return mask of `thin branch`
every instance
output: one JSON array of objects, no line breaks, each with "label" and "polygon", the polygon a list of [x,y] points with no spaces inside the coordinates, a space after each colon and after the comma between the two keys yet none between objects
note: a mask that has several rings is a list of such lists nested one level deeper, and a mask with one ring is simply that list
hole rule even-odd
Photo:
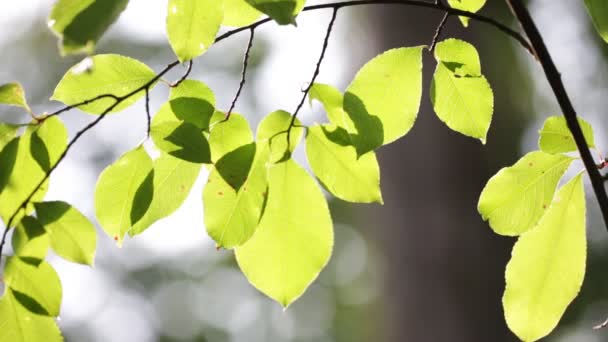
[{"label": "thin branch", "polygon": [[608,317],[605,321],[600,324],[594,326],[593,329],[596,330],[602,329],[607,327],[608,325]]},{"label": "thin branch", "polygon": [[234,109],[239,98],[246,81],[246,75],[248,67],[250,55],[253,45],[255,32],[255,28],[250,28],[250,36],[247,48],[244,56],[242,72],[241,79],[238,89],[229,109],[226,114],[224,120],[228,120],[230,117]]},{"label": "thin branch", "polygon": [[116,100],[114,101],[118,101],[119,97],[115,95],[111,94],[103,94],[84,101],[71,105],[66,106],[54,112],[47,114],[44,118],[48,118],[54,116],[59,115],[63,113],[82,106],[87,105],[102,99],[106,98],[110,98]]},{"label": "thin branch", "polygon": [[146,120],[147,118],[146,125],[147,123],[146,137],[148,138],[150,137],[151,129],[151,123],[150,102],[150,96],[149,94],[150,90],[148,86],[146,89],[145,87],[145,104]]},{"label": "thin branch", "polygon": [[[529,42],[521,34],[505,25],[495,19],[479,14],[452,8],[445,5],[440,1],[434,2],[427,2],[419,0],[357,0],[353,1],[345,1],[316,5],[304,7],[303,12],[325,9],[338,9],[346,7],[350,7],[364,5],[386,5],[391,4],[427,8],[444,12],[456,16],[466,17],[492,26],[514,39],[520,44],[529,52],[534,55],[533,50]],[[225,39],[235,34],[251,29],[272,21],[269,17],[249,25],[229,31],[216,38],[216,43]]]},{"label": "thin branch", "polygon": [[114,108],[127,99],[136,94],[142,91],[146,91],[159,79],[170,70],[180,63],[176,61],[170,64],[152,79],[140,87],[121,97],[116,97],[115,102],[104,110],[98,117],[76,133],[76,134],[68,144],[54,165],[47,170],[44,176],[17,209],[10,217],[6,225],[2,238],[0,241],[0,257],[2,254],[2,250],[6,241],[8,231],[14,225],[14,221],[20,211],[26,207],[40,187],[44,184],[50,176],[65,158],[69,151],[85,133],[94,127],[105,118],[107,114],[111,112]]},{"label": "thin branch", "polygon": [[187,79],[190,74],[192,70],[193,65],[193,61],[191,59],[188,63],[187,69],[186,71],[180,79],[175,82],[170,84],[169,86],[173,88],[176,87],[178,87],[181,83]]},{"label": "thin branch", "polygon": [[505,0],[529,38],[536,56],[544,71],[547,79],[561,108],[569,129],[572,134],[577,147],[589,176],[602,213],[606,229],[608,229],[608,197],[604,185],[604,181],[598,169],[590,150],[578,121],[576,112],[563,83],[559,72],[531,15],[521,0]]},{"label": "thin branch", "polygon": [[433,52],[438,41],[445,26],[450,15],[450,13],[446,12],[443,17],[438,26],[432,39],[431,43],[429,47],[429,51],[432,53]]}]

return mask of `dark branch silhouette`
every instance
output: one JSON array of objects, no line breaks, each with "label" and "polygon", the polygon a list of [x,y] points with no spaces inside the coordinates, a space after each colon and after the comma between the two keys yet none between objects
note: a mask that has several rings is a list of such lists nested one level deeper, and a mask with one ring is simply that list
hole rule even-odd
[{"label": "dark branch silhouette", "polygon": [[446,12],[443,17],[438,26],[432,39],[431,43],[429,47],[429,51],[432,53],[433,52],[438,41],[445,26],[450,15],[450,14]]},{"label": "dark branch silhouette", "polygon": [[239,98],[246,81],[246,77],[248,66],[251,51],[253,44],[255,33],[255,28],[250,28],[250,36],[247,48],[244,56],[242,72],[241,76],[241,80],[237,91],[235,96],[227,112],[224,120],[228,120],[230,117],[234,109]]}]

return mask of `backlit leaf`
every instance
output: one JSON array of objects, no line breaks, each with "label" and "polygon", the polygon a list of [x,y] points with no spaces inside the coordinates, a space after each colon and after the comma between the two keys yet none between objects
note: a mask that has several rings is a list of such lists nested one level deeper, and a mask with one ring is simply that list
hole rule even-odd
[{"label": "backlit leaf", "polygon": [[5,123],[0,123],[0,151],[16,136],[20,126],[11,124]]},{"label": "backlit leaf", "polygon": [[32,312],[22,305],[17,299],[14,292],[9,287],[0,301],[0,325],[3,329],[0,329],[0,341],[21,342],[63,342],[63,338],[57,325],[52,317],[40,315]]},{"label": "backlit leaf", "polygon": [[484,144],[493,114],[494,99],[492,90],[488,82],[481,73],[479,57],[474,47],[469,43],[455,39],[449,39],[437,44],[435,52],[435,56],[438,62],[431,86],[431,98],[436,115],[450,128],[465,135],[480,139]]},{"label": "backlit leaf", "polygon": [[304,6],[306,0],[246,0],[249,4],[261,12],[267,15],[281,25],[295,24],[295,19]]},{"label": "backlit leaf", "polygon": [[578,175],[560,189],[551,205],[536,227],[521,236],[513,248],[512,257],[506,269],[506,287],[503,299],[505,315],[508,326],[523,341],[535,341],[549,334],[556,326],[569,305],[578,294],[584,279],[587,250],[585,223],[585,202],[582,175]]},{"label": "backlit leaf", "polygon": [[0,86],[0,104],[16,106],[21,107],[27,109],[29,108],[25,97],[25,93],[22,87],[19,83],[9,83]]},{"label": "backlit leaf", "polygon": [[604,40],[604,41],[608,42],[608,3],[604,0],[585,0],[586,7],[593,21],[595,27],[600,35]]},{"label": "backlit leaf", "polygon": [[200,128],[187,122],[165,121],[151,126],[151,136],[156,146],[162,151],[183,160],[195,163],[211,163],[211,154],[209,144]]},{"label": "backlit leaf", "polygon": [[352,136],[354,142],[360,155],[394,141],[407,133],[413,126],[419,110],[422,92],[422,47],[413,47],[409,48],[400,48],[389,50],[374,58],[361,68],[344,94],[344,108],[354,123],[357,134]]},{"label": "backlit leaf", "polygon": [[478,209],[484,220],[488,220],[491,227],[497,234],[512,236],[521,234],[531,229],[545,213],[553,198],[557,184],[573,160],[574,159],[560,154],[553,155],[538,151],[527,154],[513,166],[501,169],[498,173],[489,180],[480,197],[478,205]]},{"label": "backlit leaf", "polygon": [[57,201],[36,203],[35,207],[38,220],[44,227],[48,234],[51,246],[56,253],[67,260],[77,263],[89,265],[93,265],[95,256],[97,237],[94,225],[78,210],[65,202]]},{"label": "backlit leaf", "polygon": [[43,314],[51,316],[58,316],[62,297],[62,290],[61,283],[57,274],[50,264],[44,261],[38,262],[34,262],[30,259],[14,256],[8,258],[6,264],[3,276],[6,286],[21,296],[17,296],[17,300],[31,311],[39,314]]},{"label": "backlit leaf", "polygon": [[335,196],[346,201],[364,203],[369,203],[373,202],[382,203],[382,197],[380,189],[380,173],[378,163],[374,152],[370,152],[358,157],[356,148],[350,144],[350,140],[348,134],[345,130],[334,125],[316,125],[309,128],[306,140],[306,150],[309,163],[314,173],[327,190]]},{"label": "backlit leaf", "polygon": [[260,123],[257,130],[257,142],[264,143],[270,148],[270,162],[276,162],[290,156],[301,140],[304,130],[300,121],[296,119],[289,135],[289,147],[287,141],[287,132],[292,118],[291,114],[285,111],[279,110],[267,115]]},{"label": "backlit leaf", "polygon": [[[72,105],[104,95],[109,94],[118,97],[125,96],[144,86],[156,76],[155,72],[143,63],[129,57],[113,54],[103,54],[90,57],[90,70],[83,70],[82,64],[78,64],[70,69],[63,77],[57,86],[51,99],[62,102],[67,105]],[[116,102],[115,98],[105,97],[93,102],[79,107],[82,111],[93,114],[102,114]],[[145,94],[144,88],[113,108],[110,112],[118,112],[132,105]]]},{"label": "backlit leaf", "polygon": [[[97,219],[104,231],[117,242],[120,247],[126,233],[138,221],[133,220],[134,216],[141,216],[148,210],[152,197],[145,201],[136,201],[136,196],[146,181],[153,167],[153,162],[141,145],[135,149],[123,155],[114,163],[105,169],[99,177],[96,188],[95,197],[95,206]],[[132,215],[136,212],[140,215]]]},{"label": "backlit leaf", "polygon": [[253,140],[252,132],[248,122],[244,117],[236,113],[232,113],[229,120],[221,121],[213,126],[210,133],[209,140],[211,151],[212,160],[215,162],[227,153],[232,151],[241,146],[251,143]]},{"label": "backlit leaf", "polygon": [[224,0],[224,14],[223,25],[229,26],[238,27],[246,26],[254,22],[259,19],[262,13],[257,10],[253,7],[245,0]]},{"label": "backlit leaf", "polygon": [[169,0],[168,4],[166,25],[169,41],[175,53],[181,62],[192,60],[202,54],[213,44],[216,35],[223,20],[223,1],[213,0]]},{"label": "backlit leaf", "polygon": [[92,54],[95,48],[97,42],[105,32],[118,18],[127,6],[129,0],[59,0],[54,5],[48,22],[49,26],[61,39],[59,46],[62,55],[80,53]]},{"label": "backlit leaf", "polygon": [[319,83],[314,83],[309,92],[309,97],[311,104],[313,100],[319,101],[323,106],[331,123],[343,128],[350,133],[356,133],[355,125],[354,124],[347,113],[343,110],[343,95],[339,90],[332,86]]},{"label": "backlit leaf", "polygon": [[[485,4],[487,0],[448,0],[449,5],[453,8],[475,13],[481,9]],[[470,19],[467,17],[462,17],[461,15],[460,19],[463,25],[463,26],[467,27]]]},{"label": "backlit leaf", "polygon": [[[542,151],[549,153],[563,153],[577,151],[577,146],[563,116],[554,116],[547,119],[539,133],[540,135],[539,146]],[[591,147],[595,147],[594,135],[592,126],[586,121],[579,117],[578,121],[588,146]]]},{"label": "backlit leaf", "polygon": [[49,246],[49,237],[44,228],[36,218],[29,216],[25,216],[14,231],[12,239],[12,244],[15,255],[22,257],[43,260],[47,254]]},{"label": "backlit leaf", "polygon": [[243,245],[236,249],[236,257],[240,268],[253,286],[286,307],[303,294],[306,289],[317,277],[329,260],[333,246],[333,233],[332,222],[325,198],[315,181],[292,159],[273,165],[269,170],[268,185],[268,201],[260,223],[253,237]]}]

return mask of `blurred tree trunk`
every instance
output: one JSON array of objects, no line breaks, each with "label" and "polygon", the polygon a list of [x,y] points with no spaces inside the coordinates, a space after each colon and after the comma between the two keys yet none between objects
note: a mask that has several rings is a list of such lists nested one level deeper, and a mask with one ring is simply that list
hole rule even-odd
[{"label": "blurred tree trunk", "polygon": [[[525,103],[525,99],[513,98],[517,94],[506,73],[517,72],[517,64],[513,56],[514,47],[493,28],[473,22],[469,30],[463,30],[457,18],[451,17],[442,37],[459,37],[473,42],[480,51],[484,71],[494,88],[496,100],[495,116],[487,146],[449,130],[434,114],[429,99],[430,80],[436,63],[428,51],[424,51],[424,90],[421,110],[414,128],[404,139],[382,149],[379,154],[385,206],[372,208],[368,216],[370,231],[365,232],[375,238],[387,257],[384,292],[385,341],[447,342],[512,341],[517,340],[507,329],[503,316],[501,298],[504,287],[504,270],[513,240],[496,236],[476,211],[478,196],[489,177],[501,166],[510,165],[516,155],[524,122],[521,108],[513,108],[513,102]],[[379,52],[393,47],[429,44],[442,15],[434,11],[388,6],[367,10],[366,16],[372,16]],[[483,13],[507,15],[504,4],[494,3]],[[500,69],[501,65],[510,65],[509,70]]]}]

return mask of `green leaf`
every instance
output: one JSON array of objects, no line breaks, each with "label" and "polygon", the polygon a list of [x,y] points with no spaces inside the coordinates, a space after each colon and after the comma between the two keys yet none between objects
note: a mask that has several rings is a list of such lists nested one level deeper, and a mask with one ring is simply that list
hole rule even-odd
[{"label": "green leaf", "polygon": [[[20,206],[43,178],[50,166],[55,164],[67,146],[67,130],[58,117],[52,117],[45,120],[41,125],[29,126],[21,137],[13,139],[0,153],[0,203],[0,216],[7,225],[11,216],[18,210]],[[40,201],[46,193],[48,185],[46,181],[39,190],[32,198],[30,202]],[[14,219],[11,225],[18,223],[24,215],[23,209]],[[28,205],[26,212],[30,213],[33,208]]]},{"label": "green leaf", "polygon": [[49,247],[49,237],[44,228],[37,219],[30,216],[25,216],[21,221],[14,232],[12,239],[12,244],[15,255],[22,257],[36,259],[41,261],[46,257]]},{"label": "green leaf", "polygon": [[34,204],[39,222],[43,225],[48,234],[50,241],[50,245],[57,254],[65,259],[73,262],[92,266],[94,262],[97,238],[95,227],[80,211],[65,202],[57,201],[37,203]]},{"label": "green leaf", "polygon": [[413,126],[419,110],[422,92],[422,47],[413,47],[409,48],[399,48],[389,50],[369,61],[357,74],[344,95],[344,108],[354,123],[357,133],[351,137],[360,155],[392,142],[406,134]]},{"label": "green leaf", "polygon": [[195,125],[185,122],[165,121],[151,126],[151,136],[156,146],[162,151],[183,160],[195,163],[211,163],[211,154],[209,144],[201,130]]},{"label": "green leaf", "polygon": [[471,137],[480,139],[485,144],[493,113],[494,99],[492,90],[488,82],[481,73],[479,57],[473,45],[457,39],[449,39],[437,44],[435,54],[438,63],[431,86],[431,99],[437,116],[451,129]]},{"label": "green leaf", "polygon": [[[138,93],[132,95],[110,110],[111,113],[120,111],[132,105],[145,94],[143,87],[156,76],[155,72],[143,63],[129,57],[113,54],[103,54],[90,57],[91,70],[83,70],[83,64],[78,64],[70,69],[63,77],[57,86],[51,99],[62,102],[67,105],[74,105],[104,95],[112,95],[118,97],[122,97],[142,88]],[[108,110],[117,100],[113,98],[105,97],[85,105],[77,107],[82,111],[93,114],[101,114]],[[85,59],[82,63],[90,60]]]},{"label": "green leaf", "polygon": [[6,285],[18,295],[17,298],[19,302],[32,312],[52,316],[58,316],[62,297],[62,290],[61,283],[57,274],[50,264],[44,261],[34,260],[14,256],[8,258],[6,264],[3,277]]},{"label": "green leaf", "polygon": [[25,97],[25,93],[20,83],[9,83],[0,86],[0,104],[15,106],[24,108],[30,110],[28,105]]},{"label": "green leaf", "polygon": [[297,146],[302,138],[304,130],[300,121],[296,118],[289,137],[290,142],[288,147],[287,138],[287,132],[292,118],[291,114],[285,111],[279,110],[269,114],[259,123],[257,131],[257,142],[267,144],[270,149],[270,162],[277,162],[290,156]]},{"label": "green leaf", "polygon": [[63,338],[53,318],[46,316],[36,314],[30,311],[17,300],[15,292],[9,288],[0,300],[0,325],[3,329],[0,329],[0,341],[21,342],[63,342]]},{"label": "green leaf", "polygon": [[281,25],[294,24],[295,26],[295,19],[304,6],[306,0],[246,0],[249,4],[261,12],[267,15]]},{"label": "green leaf", "polygon": [[199,174],[201,169],[201,165],[189,162],[176,158],[164,153],[163,152],[153,163],[153,194],[152,201],[144,215],[129,231],[130,236],[134,236],[142,233],[155,222],[170,215],[180,207],[187,197]]},{"label": "green leaf", "polygon": [[146,201],[136,201],[136,196],[145,183],[153,167],[152,160],[141,145],[135,149],[121,156],[116,162],[105,169],[99,177],[95,193],[95,206],[97,219],[105,232],[121,246],[125,235],[137,221],[133,217],[142,215],[150,207],[151,197]]},{"label": "green leaf", "polygon": [[[571,133],[563,116],[554,116],[547,119],[539,133],[540,137],[539,142],[539,146],[542,151],[553,154],[558,153],[563,153],[577,151],[577,146]],[[578,121],[588,146],[591,147],[595,147],[594,135],[592,126],[586,121],[579,117]]]},{"label": "green leaf", "polygon": [[229,119],[221,121],[213,126],[210,133],[209,140],[211,151],[212,161],[215,162],[229,152],[230,152],[241,146],[251,143],[253,140],[252,132],[248,122],[244,117],[236,113],[232,113]]},{"label": "green leaf", "polygon": [[224,0],[224,14],[223,25],[237,27],[241,27],[249,25],[258,20],[262,14],[262,13],[257,10],[253,7],[245,0]]},{"label": "green leaf", "polygon": [[61,40],[59,46],[62,55],[82,53],[91,54],[94,52],[96,43],[110,26],[115,22],[127,6],[129,0],[59,0],[54,4],[48,23],[50,28],[58,35]]},{"label": "green leaf", "polygon": [[586,263],[585,199],[582,178],[581,173],[560,189],[550,207],[534,229],[522,235],[514,246],[511,259],[506,270],[506,287],[503,299],[503,303],[507,325],[522,341],[535,341],[547,335],[555,328],[568,306],[578,294],[584,279]]},{"label": "green leaf", "polygon": [[328,262],[333,248],[333,231],[332,222],[325,197],[314,180],[294,160],[290,159],[270,167],[268,180],[269,186],[268,202],[258,228],[251,239],[236,249],[236,258],[241,269],[252,285],[285,307],[301,296]]},{"label": "green leaf", "polygon": [[374,152],[369,152],[358,158],[356,148],[350,144],[350,140],[348,134],[345,130],[334,125],[316,125],[309,128],[306,140],[306,150],[309,163],[314,173],[327,190],[335,196],[346,201],[364,203],[383,203],[380,187],[380,173],[378,163]]},{"label": "green leaf", "polygon": [[[448,0],[449,5],[453,8],[475,13],[479,11],[485,4],[487,0]],[[469,22],[470,18],[461,16],[459,18],[463,25],[463,26],[467,27]]]},{"label": "green leaf", "polygon": [[215,38],[223,19],[223,1],[211,0],[169,0],[168,4],[166,24],[169,41],[175,53],[181,62],[192,60],[205,52],[214,42]]},{"label": "green leaf", "polygon": [[0,151],[13,139],[14,139],[17,134],[18,131],[20,126],[6,123],[0,123]]},{"label": "green leaf", "polygon": [[488,220],[491,227],[498,234],[510,236],[519,235],[531,229],[544,214],[552,199],[559,181],[574,159],[563,155],[553,155],[538,151],[527,154],[513,166],[501,169],[498,173],[489,180],[480,197],[478,205],[478,209],[484,220]]},{"label": "green leaf", "polygon": [[314,83],[309,91],[309,97],[311,104],[313,100],[319,101],[323,106],[331,123],[343,128],[350,133],[356,133],[355,125],[343,108],[343,94],[333,86],[319,83]]},{"label": "green leaf", "polygon": [[593,21],[595,27],[600,35],[604,40],[604,41],[608,42],[608,3],[604,0],[585,0],[586,7]]},{"label": "green leaf", "polygon": [[[210,237],[214,239],[219,247],[229,249],[241,245],[250,239],[258,225],[263,209],[267,192],[267,165],[269,158],[269,151],[267,145],[251,143],[235,150],[226,155],[216,164],[216,168],[210,172],[208,182],[203,191],[203,197],[205,226]],[[230,183],[231,177],[242,179],[237,186]]]}]

